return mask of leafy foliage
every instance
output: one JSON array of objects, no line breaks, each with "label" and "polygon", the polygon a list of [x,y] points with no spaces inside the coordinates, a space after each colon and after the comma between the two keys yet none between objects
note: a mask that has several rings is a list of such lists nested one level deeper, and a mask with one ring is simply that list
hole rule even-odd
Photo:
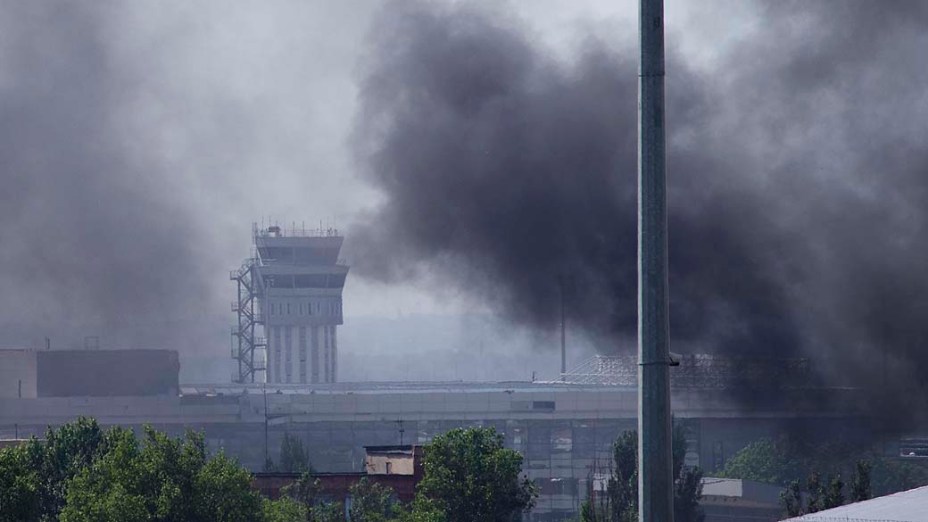
[{"label": "leafy foliage", "polygon": [[122,520],[204,521],[246,521],[259,519],[263,513],[261,497],[250,488],[251,475],[223,454],[208,457],[202,435],[189,432],[184,439],[174,439],[147,427],[144,441],[141,445],[131,431],[114,427],[106,436],[112,448],[92,465],[83,469],[68,486],[67,503],[61,514],[61,522],[79,522],[97,520],[110,520],[110,513],[115,510],[114,520],[119,520],[119,509],[131,508],[130,515],[122,515]]},{"label": "leafy foliage", "polygon": [[348,490],[353,500],[349,509],[349,519],[354,522],[385,522],[390,519],[394,513],[395,495],[394,491],[389,487],[370,481],[365,477]]},{"label": "leafy foliage", "polygon": [[285,433],[281,443],[279,466],[275,469],[278,471],[300,473],[311,471],[310,461],[301,439],[288,433]]},{"label": "leafy foliage", "polygon": [[[787,437],[775,440],[761,439],[745,447],[727,462],[721,476],[746,479],[782,485],[786,488],[780,497],[787,515],[796,516],[838,506],[848,501],[855,502],[868,499],[875,495],[889,494],[928,484],[928,466],[925,462],[890,457],[868,450],[862,451],[855,447],[827,442],[792,443]],[[851,475],[850,491],[845,493],[845,484],[841,477]],[[808,497],[804,504],[801,491],[807,491]],[[799,479],[807,476],[805,483]]]},{"label": "leafy foliage", "polygon": [[[348,489],[352,499],[348,512],[351,520],[357,522],[384,522],[395,520],[403,513],[396,502],[394,492],[391,488],[371,481],[363,477],[359,482]],[[319,522],[345,522],[345,506],[340,502],[327,502],[323,497],[321,483],[308,472],[304,473],[294,484],[283,488],[282,492],[286,500],[301,507],[302,518],[292,520]],[[282,507],[269,506],[266,510],[273,508],[281,510],[286,509],[288,514],[294,512],[290,505]],[[291,520],[275,513],[280,521]]]},{"label": "leafy foliage", "polygon": [[303,522],[309,520],[307,510],[305,505],[289,497],[285,496],[275,501],[264,499],[263,504],[263,514],[264,522]]},{"label": "leafy foliage", "polygon": [[[637,431],[626,431],[621,434],[613,444],[613,467],[607,486],[606,497],[597,502],[591,498],[581,506],[580,521],[585,522],[636,522],[638,518],[638,441]],[[706,516],[698,504],[702,496],[701,481],[703,474],[699,468],[685,468],[684,463],[686,448],[685,432],[682,426],[675,424],[672,435],[672,471],[674,475],[674,519],[678,522],[702,522]]]},{"label": "leafy foliage", "polygon": [[[806,484],[808,496],[804,507],[803,502],[801,483],[797,480],[791,481],[780,495],[780,499],[787,517],[796,517],[804,514],[816,512],[840,506],[845,503],[844,484],[839,473],[835,475],[829,480],[817,472],[812,472],[807,480]],[[859,484],[861,488],[869,489],[869,485],[865,483],[869,480],[866,476],[855,475],[854,481]],[[861,469],[867,469],[864,465]]]},{"label": "leafy foliage", "polygon": [[526,478],[519,479],[523,458],[518,452],[503,447],[503,437],[492,428],[469,428],[452,430],[435,438],[424,450],[424,476],[418,487],[417,500],[413,507],[414,514],[421,520],[445,520],[449,522],[470,522],[474,521],[507,522],[518,519],[522,512],[532,508],[537,491],[534,484]]},{"label": "leafy foliage", "polygon": [[792,480],[780,494],[780,499],[785,509],[787,516],[792,517],[796,517],[803,514],[803,509],[801,487],[799,480]]},{"label": "leafy foliage", "polygon": [[871,498],[871,464],[863,460],[859,460],[856,465],[855,474],[851,484],[850,502],[858,502]]},{"label": "leafy foliage", "polygon": [[614,470],[607,486],[607,492],[609,503],[608,509],[610,516],[609,520],[613,522],[632,522],[638,519],[638,469],[637,452],[638,448],[637,433],[633,431],[626,431],[620,435],[613,445],[613,452]]},{"label": "leafy foliage", "polygon": [[227,522],[263,520],[264,510],[260,496],[250,488],[251,474],[224,455],[208,456],[202,435],[189,433],[182,439],[171,438],[148,427],[141,442],[131,430],[116,427],[104,432],[93,419],[80,419],[75,422],[47,432],[45,441],[33,440],[22,446],[5,449],[0,454],[0,520],[26,522],[60,520],[64,522],[102,521]]},{"label": "leafy foliage", "polygon": [[793,454],[793,450],[781,440],[775,441],[765,437],[750,444],[737,453],[726,462],[724,468],[718,475],[722,477],[736,478],[784,486],[802,475],[802,467],[798,460]]},{"label": "leafy foliage", "polygon": [[0,521],[15,521],[56,520],[65,502],[67,484],[80,470],[89,465],[104,450],[104,433],[94,419],[82,418],[58,429],[49,429],[46,433],[44,442],[34,438],[23,445],[4,449],[0,454]]},{"label": "leafy foliage", "polygon": [[921,459],[917,461],[887,458],[882,456],[864,456],[863,458],[872,463],[871,474],[872,496],[880,496],[906,490],[921,486],[928,485],[928,463]]},{"label": "leafy foliage", "polygon": [[418,496],[413,502],[410,511],[401,510],[403,509],[398,510],[398,516],[397,520],[400,522],[447,522],[448,520],[445,514],[438,506],[435,502],[422,496]]},{"label": "leafy foliage", "polygon": [[810,475],[807,481],[807,487],[809,496],[806,511],[808,513],[814,513],[824,509],[825,495],[825,487],[822,480],[821,474],[814,470]]},{"label": "leafy foliage", "polygon": [[39,471],[31,465],[33,460],[26,449],[13,447],[0,450],[0,522],[12,522],[22,520],[38,520],[40,512],[40,498],[42,485]]},{"label": "leafy foliage", "polygon": [[[792,481],[808,477],[813,471],[830,475],[857,476],[864,472],[868,486],[864,492],[866,497],[884,495],[928,484],[928,463],[885,456],[872,451],[825,442],[819,443],[795,443],[784,437],[776,440],[761,439],[747,446],[729,459],[723,470],[716,473],[720,476],[753,480],[787,487]],[[857,465],[862,462],[868,467],[865,472]],[[855,498],[852,490],[851,501]]]},{"label": "leafy foliage", "polygon": [[843,505],[845,500],[843,489],[844,489],[844,483],[841,478],[840,474],[836,474],[830,481],[824,496],[823,507],[825,509],[829,509]]}]

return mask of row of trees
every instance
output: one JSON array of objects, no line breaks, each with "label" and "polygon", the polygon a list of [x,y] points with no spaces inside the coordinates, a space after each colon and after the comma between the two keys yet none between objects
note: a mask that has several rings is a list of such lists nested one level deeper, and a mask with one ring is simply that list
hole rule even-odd
[{"label": "row of trees", "polygon": [[[353,521],[448,522],[511,521],[533,506],[537,493],[535,485],[521,475],[522,455],[503,447],[503,436],[491,429],[457,429],[437,437],[424,448],[424,475],[412,504],[401,506],[390,489],[364,479],[352,488],[350,506],[326,501],[310,472],[308,454],[296,438],[285,436],[279,467],[305,474],[279,501],[266,500],[251,488],[251,473],[221,453],[209,455],[202,435],[192,432],[176,439],[147,427],[140,438],[133,431],[117,427],[104,430],[92,419],[83,419],[47,432],[46,437],[0,451],[0,521],[196,521],[342,522],[348,513]],[[782,501],[786,514],[794,516],[928,484],[928,465],[864,453],[832,444],[795,444],[786,439],[762,439],[748,446],[730,459],[718,475],[776,484],[784,487]],[[612,465],[603,492],[592,487],[581,511],[582,522],[623,522],[637,520],[638,504],[637,434],[628,430],[614,442]],[[700,507],[702,470],[683,466],[686,445],[683,429],[675,426],[673,437],[674,509],[677,522],[699,522],[705,517]],[[841,477],[852,477],[848,485]]]},{"label": "row of trees", "polygon": [[265,503],[265,522],[345,522],[346,514],[351,521],[368,522],[385,522],[407,514],[397,502],[392,489],[363,478],[348,490],[353,502],[346,508],[341,502],[328,500],[323,496],[320,482],[308,472],[304,472],[300,479],[294,484],[285,488],[283,497],[276,501]]},{"label": "row of trees", "polygon": [[130,430],[118,427],[104,431],[94,420],[83,418],[75,422],[47,432],[45,441],[33,439],[22,445],[0,450],[0,521],[21,522],[60,520],[64,522],[198,521],[259,521],[263,519],[264,501],[250,486],[251,476],[249,472],[222,454],[209,456],[202,435],[190,432],[182,439],[172,438],[147,427],[141,440]]},{"label": "row of trees", "polygon": [[[920,461],[906,461],[869,451],[861,451],[858,446],[829,442],[794,441],[787,437],[776,439],[761,439],[749,445],[733,456],[717,474],[724,477],[747,479],[777,485],[784,488],[781,499],[785,513],[790,516],[797,516],[868,499],[873,495],[880,496],[928,484],[928,467]],[[850,484],[846,484],[842,477],[851,477]]]},{"label": "row of trees", "polygon": [[792,480],[781,494],[781,500],[787,515],[793,517],[816,512],[844,505],[846,501],[852,503],[869,499],[871,495],[870,474],[870,464],[865,461],[858,461],[852,482],[849,497],[845,498],[845,485],[839,472],[829,479],[816,471],[811,473],[806,482],[806,489],[808,493],[804,498],[802,493],[803,489],[800,480]]},{"label": "row of trees", "polygon": [[47,431],[45,440],[32,439],[25,444],[0,450],[0,522],[123,522],[146,521],[173,522],[343,522],[348,514],[354,522],[470,522],[477,520],[492,522],[511,522],[533,506],[537,493],[534,483],[521,476],[522,458],[518,452],[503,447],[503,437],[492,429],[457,429],[435,438],[424,450],[424,475],[411,506],[397,504],[393,490],[365,479],[352,487],[350,506],[323,498],[319,482],[312,478],[304,452],[291,442],[284,465],[305,467],[301,480],[286,490],[283,498],[273,501],[261,497],[251,486],[251,473],[221,453],[209,455],[202,435],[190,432],[182,438],[173,438],[147,427],[141,439],[133,431],[118,427],[102,430],[95,420],[83,418],[71,424]]},{"label": "row of trees", "polygon": [[[613,460],[606,486],[605,494],[597,494],[594,487],[590,489],[588,499],[581,508],[581,522],[634,522],[638,520],[638,439],[636,431],[626,431],[613,443]],[[674,479],[674,520],[678,522],[703,522],[705,515],[699,504],[702,493],[701,480],[704,473],[697,467],[688,469],[684,464],[686,449],[685,431],[681,426],[675,425],[673,430],[672,445],[672,467]]]},{"label": "row of trees", "polygon": [[855,474],[861,461],[867,464],[869,469],[868,475],[873,495],[880,496],[928,484],[928,467],[922,459],[899,459],[869,450],[861,450],[859,445],[822,442],[795,441],[788,437],[782,437],[777,439],[763,438],[745,447],[726,462],[725,467],[717,472],[717,476],[747,479],[785,487],[794,481],[809,477],[814,473],[832,475],[851,476]]}]

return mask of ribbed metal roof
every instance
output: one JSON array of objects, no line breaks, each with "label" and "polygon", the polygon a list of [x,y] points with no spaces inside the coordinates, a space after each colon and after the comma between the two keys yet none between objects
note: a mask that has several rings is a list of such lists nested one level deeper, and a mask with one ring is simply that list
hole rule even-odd
[{"label": "ribbed metal roof", "polygon": [[[768,358],[724,356],[711,354],[683,354],[677,356],[679,364],[671,371],[671,387],[678,388],[709,389],[754,388],[800,388],[815,385],[814,376],[807,358]],[[592,385],[636,386],[638,369],[636,355],[608,356],[598,355],[582,362],[562,376],[561,382]]]},{"label": "ribbed metal roof", "polygon": [[[257,384],[187,384],[180,387],[182,395],[224,395],[272,393],[290,395],[340,393],[409,393],[432,392],[460,392],[464,393],[483,392],[524,391],[540,392],[582,390],[601,390],[605,388],[602,384],[585,384],[555,381],[549,382],[510,381],[488,382],[446,381],[407,381],[403,382],[349,382],[309,384],[283,384],[279,383]],[[634,387],[624,387],[625,391],[634,392]]]},{"label": "ribbed metal roof", "polygon": [[928,485],[918,488],[814,513],[788,519],[789,522],[928,522]]}]

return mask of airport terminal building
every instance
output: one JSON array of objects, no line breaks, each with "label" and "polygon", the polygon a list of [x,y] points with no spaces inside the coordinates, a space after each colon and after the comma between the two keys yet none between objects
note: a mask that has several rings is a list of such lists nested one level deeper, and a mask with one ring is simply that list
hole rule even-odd
[{"label": "airport terminal building", "polygon": [[[222,449],[253,471],[261,471],[268,458],[276,462],[284,434],[301,438],[315,469],[328,472],[362,471],[366,446],[425,444],[434,436],[457,427],[492,426],[505,436],[506,445],[524,455],[524,473],[539,486],[540,496],[529,521],[564,520],[574,516],[590,491],[604,487],[609,470],[612,443],[622,431],[636,428],[637,390],[613,367],[606,378],[586,372],[557,382],[405,382],[387,383],[245,384],[181,386],[179,394],[167,387],[147,389],[142,395],[49,396],[38,393],[30,397],[12,396],[12,388],[0,400],[0,439],[42,434],[47,426],[64,424],[82,415],[94,417],[103,424],[141,428],[145,423],[177,436],[188,429],[204,431],[210,448]],[[748,407],[731,399],[738,392],[721,387],[725,381],[681,378],[673,391],[673,411],[687,431],[686,464],[710,471],[720,468],[732,454],[759,437],[775,435],[792,426],[811,425],[820,433],[841,436],[866,435],[851,391],[802,389],[771,394],[771,400]],[[597,366],[628,367],[621,361],[605,357]],[[825,394],[832,398],[827,403],[815,397]]]}]

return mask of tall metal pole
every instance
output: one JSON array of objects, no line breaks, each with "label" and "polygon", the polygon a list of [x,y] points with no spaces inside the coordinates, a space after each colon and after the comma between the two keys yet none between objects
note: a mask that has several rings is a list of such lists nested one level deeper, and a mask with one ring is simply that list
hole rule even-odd
[{"label": "tall metal pole", "polygon": [[561,356],[561,381],[566,380],[567,365],[566,358],[566,325],[565,302],[565,285],[564,276],[559,277],[560,301],[560,330]]},{"label": "tall metal pole", "polygon": [[639,80],[638,205],[639,214],[638,245],[638,327],[639,343],[638,350],[639,370],[638,374],[639,520],[643,522],[673,522],[671,426],[669,380],[667,242],[665,166],[664,65],[663,0],[639,0],[639,25],[640,47]]},{"label": "tall metal pole", "polygon": [[268,466],[269,462],[268,434],[268,406],[266,390],[266,383],[264,383],[262,390],[263,390],[264,408],[264,452],[265,456],[264,471],[271,471]]}]

